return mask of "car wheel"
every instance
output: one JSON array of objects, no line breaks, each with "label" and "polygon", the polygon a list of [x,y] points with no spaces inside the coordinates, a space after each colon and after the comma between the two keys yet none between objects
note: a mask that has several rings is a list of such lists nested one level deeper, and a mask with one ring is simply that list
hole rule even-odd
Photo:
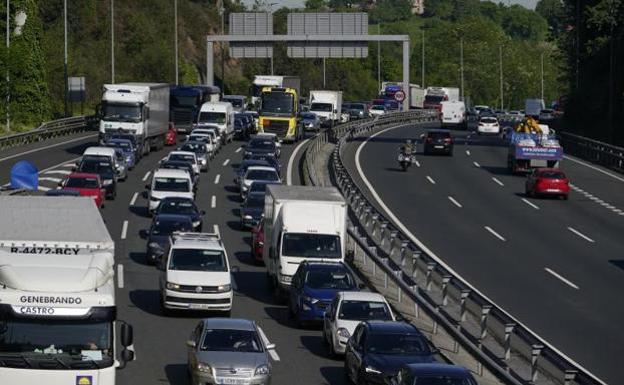
[{"label": "car wheel", "polygon": [[563,196],[562,194],[562,199],[567,201],[569,197],[569,196],[568,194],[564,194]]},{"label": "car wheel", "polygon": [[344,376],[345,382],[346,384],[355,385],[354,381],[351,378],[350,373],[349,375],[348,362],[346,358],[345,357],[344,372]]}]

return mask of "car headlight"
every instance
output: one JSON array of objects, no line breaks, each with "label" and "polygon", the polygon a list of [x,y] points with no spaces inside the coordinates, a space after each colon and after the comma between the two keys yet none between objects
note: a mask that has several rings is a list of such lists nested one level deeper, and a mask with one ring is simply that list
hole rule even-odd
[{"label": "car headlight", "polygon": [[220,292],[228,292],[232,290],[231,285],[232,284],[225,284],[227,285],[222,285],[218,286],[217,290]]},{"label": "car headlight", "polygon": [[251,156],[252,154],[252,152],[246,151],[245,152],[246,157],[247,156]]},{"label": "car headlight", "polygon": [[346,339],[350,338],[350,334],[348,330],[345,328],[338,328],[336,332],[336,333],[339,337],[346,338]]},{"label": "car headlight", "polygon": [[366,366],[365,368],[365,372],[368,373],[377,374],[381,374],[382,372],[371,366]]},{"label": "car headlight", "polygon": [[290,284],[292,280],[292,276],[284,275],[280,275],[280,280],[281,282],[286,284]]},{"label": "car headlight", "polygon": [[107,179],[103,180],[103,186],[108,186],[113,184],[113,180],[111,179]]},{"label": "car headlight", "polygon": [[306,302],[313,303],[311,304],[316,304],[319,300],[315,298],[305,295],[304,297],[303,295],[303,300]]},{"label": "car headlight", "polygon": [[243,219],[247,220],[251,220],[254,218],[250,215],[245,215],[244,214]]},{"label": "car headlight", "polygon": [[268,365],[262,365],[258,367],[257,367],[255,371],[255,375],[266,375],[270,374],[270,370]]},{"label": "car headlight", "polygon": [[192,222],[193,227],[197,227],[203,222],[199,221],[195,221],[197,222]]},{"label": "car headlight", "polygon": [[247,185],[243,185],[242,188],[243,191],[247,191],[248,189]]},{"label": "car headlight", "polygon": [[202,158],[201,160],[200,158],[200,164],[202,165],[206,165],[206,159]]},{"label": "car headlight", "polygon": [[212,371],[210,365],[205,363],[199,362],[198,361],[197,367],[198,371],[204,373],[212,373]]},{"label": "car headlight", "polygon": [[174,290],[178,290],[180,289],[180,285],[175,283],[167,282],[166,287],[167,289]]},{"label": "car headlight", "polygon": [[152,242],[148,244],[148,247],[152,249],[156,249],[161,250],[163,249],[161,245],[155,242]]},{"label": "car headlight", "polygon": [[150,196],[150,201],[152,201],[156,202],[160,200],[160,198],[152,196]]},{"label": "car headlight", "polygon": [[275,156],[275,153],[267,153],[266,155],[271,157]]}]

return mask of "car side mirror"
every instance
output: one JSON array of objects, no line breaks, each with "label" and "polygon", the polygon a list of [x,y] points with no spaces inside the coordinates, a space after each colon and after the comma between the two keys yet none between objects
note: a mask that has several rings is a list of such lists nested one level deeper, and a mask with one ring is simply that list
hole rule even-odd
[{"label": "car side mirror", "polygon": [[239,266],[232,266],[230,269],[231,273],[236,273],[240,272],[240,270]]},{"label": "car side mirror", "polygon": [[186,342],[186,346],[191,348],[195,348],[196,346],[196,342],[192,340],[187,340]]},{"label": "car side mirror", "polygon": [[269,350],[275,350],[276,346],[276,344],[274,343],[270,343],[266,345],[266,349]]},{"label": "car side mirror", "polygon": [[407,322],[406,318],[400,314],[395,314],[395,320],[398,322]]},{"label": "car side mirror", "polygon": [[203,215],[207,214],[206,213],[206,211],[205,210],[201,210],[200,214]]},{"label": "car side mirror", "polygon": [[123,349],[121,353],[121,361],[123,362],[123,366],[125,366],[125,363],[129,362],[134,360],[135,356],[135,352],[131,350],[127,349]]},{"label": "car side mirror", "polygon": [[151,188],[152,187],[148,184],[145,185],[145,190],[150,190]]},{"label": "car side mirror", "polygon": [[124,322],[124,323],[121,324],[121,337],[120,341],[122,346],[124,347],[128,347],[132,345],[133,343],[133,330],[132,326]]}]

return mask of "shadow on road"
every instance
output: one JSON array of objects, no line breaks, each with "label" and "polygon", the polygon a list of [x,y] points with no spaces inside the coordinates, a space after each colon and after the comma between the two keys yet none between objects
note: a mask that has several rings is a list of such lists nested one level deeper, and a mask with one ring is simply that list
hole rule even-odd
[{"label": "shadow on road", "polygon": [[187,372],[187,364],[167,364],[164,369],[169,384],[176,385],[185,385],[190,384]]},{"label": "shadow on road", "polygon": [[325,380],[327,384],[332,385],[340,385],[347,384],[343,367],[320,367],[320,371]]},{"label": "shadow on road", "polygon": [[610,263],[619,268],[623,270],[624,270],[624,260],[609,260],[609,264]]}]

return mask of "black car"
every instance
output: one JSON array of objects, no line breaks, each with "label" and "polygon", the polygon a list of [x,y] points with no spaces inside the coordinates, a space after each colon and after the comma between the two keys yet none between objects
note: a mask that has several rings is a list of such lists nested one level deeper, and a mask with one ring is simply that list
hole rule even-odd
[{"label": "black car", "polygon": [[266,193],[266,187],[269,185],[279,185],[282,183],[276,182],[257,181],[253,181],[249,188],[248,194],[256,193],[260,192],[262,193]]},{"label": "black car", "polygon": [[234,182],[237,186],[240,185],[240,180],[246,172],[248,167],[254,166],[258,166],[273,167],[270,163],[264,160],[246,159],[241,162],[239,166],[236,170],[235,175]]},{"label": "black car", "polygon": [[177,169],[184,170],[188,171],[192,178],[193,184],[194,189],[196,189],[198,185],[199,175],[195,172],[191,163],[186,161],[178,160],[168,160],[162,162],[159,166],[159,168],[166,169]]},{"label": "black car", "polygon": [[245,122],[240,118],[235,118],[234,123],[234,137],[238,139],[245,139],[247,136],[247,130]]},{"label": "black car", "polygon": [[366,321],[359,324],[348,341],[345,354],[345,374],[350,381],[356,384],[386,384],[389,378],[396,375],[402,365],[410,363],[434,363],[433,352],[426,338],[415,326],[405,322],[391,321]]},{"label": "black car", "polygon": [[423,150],[424,154],[429,154],[442,153],[451,156],[453,155],[454,142],[453,138],[448,130],[429,130],[422,136],[423,142]]},{"label": "black car", "polygon": [[277,158],[276,157],[272,155],[262,154],[253,154],[246,159],[249,160],[260,160],[268,162],[270,167],[271,167],[277,170],[281,177],[281,165]]},{"label": "black car", "polygon": [[198,232],[202,232],[203,222],[202,215],[204,215],[205,211],[199,209],[192,198],[180,197],[166,197],[160,201],[160,202],[155,215],[166,214],[171,214],[187,216],[191,220],[194,230]]},{"label": "black car", "polygon": [[264,208],[265,196],[265,192],[255,192],[247,195],[246,199],[241,205],[240,213],[241,219],[241,227],[244,229],[253,227],[258,223],[262,216]]},{"label": "black car", "polygon": [[128,133],[120,132],[115,133],[106,133],[104,143],[112,139],[125,139],[131,141],[135,156],[135,163],[138,163],[141,158],[143,154],[143,148],[141,144],[137,139],[135,135]]},{"label": "black car", "polygon": [[271,156],[277,156],[278,150],[275,141],[270,139],[264,138],[255,138],[251,139],[247,145],[245,145],[244,159],[246,159],[253,155],[258,154],[266,155]]},{"label": "black car", "polygon": [[96,156],[84,156],[76,168],[76,172],[97,174],[99,175],[105,190],[105,195],[106,199],[114,200],[116,196],[117,178],[117,173],[114,168],[114,165],[111,163],[109,158]]},{"label": "black car", "polygon": [[478,384],[468,369],[460,366],[441,363],[415,363],[403,365],[396,376],[392,377],[389,382],[392,385],[429,385],[433,384],[450,385],[478,385]]},{"label": "black car", "polygon": [[166,253],[170,245],[170,237],[173,232],[193,232],[193,225],[188,215],[166,214],[161,214],[154,217],[148,235],[146,255],[146,259],[148,263],[153,264],[157,263]]}]

